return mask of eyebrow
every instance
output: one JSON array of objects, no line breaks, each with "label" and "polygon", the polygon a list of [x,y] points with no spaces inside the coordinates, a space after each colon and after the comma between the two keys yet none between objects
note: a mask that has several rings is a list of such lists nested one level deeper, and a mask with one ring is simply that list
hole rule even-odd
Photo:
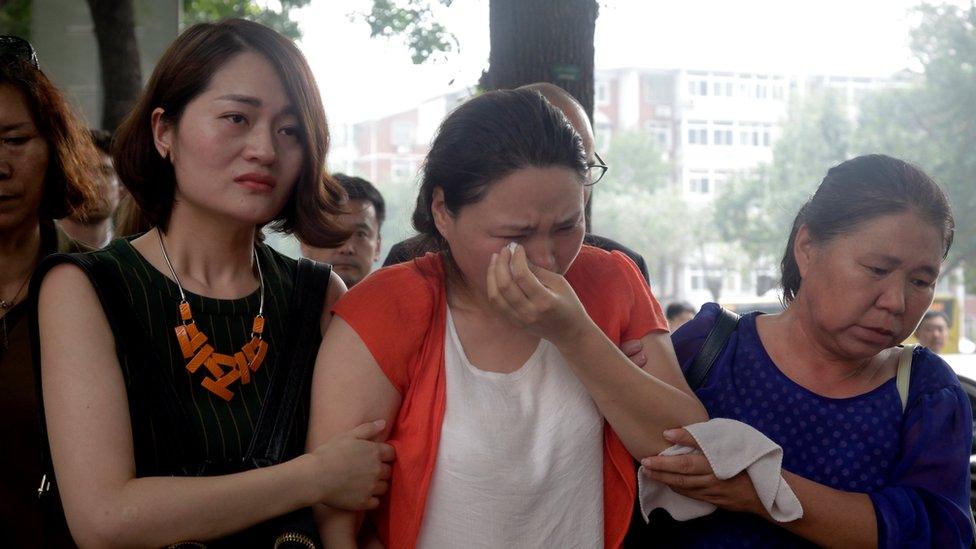
[{"label": "eyebrow", "polygon": [[[263,103],[260,98],[239,94],[228,94],[217,97],[216,100],[231,101],[246,104],[259,109]],[[288,115],[297,116],[298,110],[294,106],[289,104],[283,109],[281,114]]]},{"label": "eyebrow", "polygon": [[28,129],[31,127],[31,123],[26,121],[17,123],[5,125],[0,125],[0,132],[4,132],[23,129]]},{"label": "eyebrow", "polygon": [[[520,232],[534,230],[536,226],[529,224],[513,224],[511,225],[503,225],[498,229],[504,231]],[[574,224],[579,221],[582,214],[578,212],[562,220],[555,223],[555,226],[559,227]]]},{"label": "eyebrow", "polygon": [[[902,264],[902,262],[896,257],[883,254],[873,254],[877,259],[893,266]],[[936,278],[939,273],[938,269],[929,265],[924,265],[915,269]]]}]

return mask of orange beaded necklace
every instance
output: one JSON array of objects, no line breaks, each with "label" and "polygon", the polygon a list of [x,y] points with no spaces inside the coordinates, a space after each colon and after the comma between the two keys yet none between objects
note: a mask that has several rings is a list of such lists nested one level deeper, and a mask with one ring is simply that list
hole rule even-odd
[{"label": "orange beaded necklace", "polygon": [[181,299],[179,306],[181,324],[175,328],[176,337],[186,363],[186,369],[193,375],[202,365],[214,377],[204,377],[200,385],[226,401],[230,401],[235,394],[227,387],[238,380],[243,385],[249,384],[251,379],[250,374],[258,369],[266,356],[268,344],[262,337],[265,321],[263,314],[264,296],[264,284],[262,271],[256,248],[252,249],[254,262],[257,267],[260,286],[260,295],[259,310],[252,323],[251,339],[232,355],[217,353],[211,345],[207,343],[208,337],[197,328],[179,278],[166,251],[161,232],[157,227],[157,234],[162,254],[179,289]]}]

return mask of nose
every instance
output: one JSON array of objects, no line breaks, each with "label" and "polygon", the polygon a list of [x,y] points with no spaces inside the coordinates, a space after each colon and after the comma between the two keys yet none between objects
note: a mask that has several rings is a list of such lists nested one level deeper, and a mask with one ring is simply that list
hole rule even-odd
[{"label": "nose", "polygon": [[338,249],[338,253],[344,255],[355,255],[355,247],[353,243],[353,238],[349,237]]},{"label": "nose", "polygon": [[265,166],[273,164],[277,159],[277,152],[272,129],[264,126],[256,126],[250,133],[247,140],[243,154],[245,159],[256,162]]},{"label": "nose", "polygon": [[555,247],[551,238],[545,237],[541,237],[524,243],[527,256],[530,262],[537,266],[550,271],[554,271],[556,267]]},{"label": "nose", "polygon": [[899,277],[889,277],[892,279],[884,288],[882,292],[877,298],[876,305],[882,309],[898,315],[904,312],[906,308],[905,298],[907,281],[896,279]]}]

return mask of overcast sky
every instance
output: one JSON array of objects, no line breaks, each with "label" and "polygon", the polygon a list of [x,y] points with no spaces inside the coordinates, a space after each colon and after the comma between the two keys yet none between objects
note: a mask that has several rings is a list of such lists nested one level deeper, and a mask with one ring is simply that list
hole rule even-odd
[{"label": "overcast sky", "polygon": [[[685,68],[832,74],[887,75],[912,64],[907,42],[914,19],[910,10],[919,0],[671,0],[602,0],[596,27],[596,68],[626,67]],[[300,44],[316,74],[330,118],[336,122],[354,122],[409,109],[425,99],[476,83],[487,63],[489,47],[488,0],[454,0],[453,7],[438,9],[439,18],[459,39],[460,50],[426,65],[413,65],[403,41],[369,38],[369,28],[364,22],[350,20],[350,14],[368,10],[372,0],[313,0],[310,6],[296,13],[304,35]],[[968,0],[951,0],[954,4],[968,5]]]}]

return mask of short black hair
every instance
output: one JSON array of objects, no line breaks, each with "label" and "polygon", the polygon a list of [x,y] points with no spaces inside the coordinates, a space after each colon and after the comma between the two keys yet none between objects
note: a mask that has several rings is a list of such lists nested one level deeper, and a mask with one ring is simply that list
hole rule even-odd
[{"label": "short black hair", "polygon": [[936,310],[928,310],[923,316],[920,324],[932,319],[939,317],[945,320],[947,326],[951,326],[950,320],[948,316],[945,312]]},{"label": "short black hair", "polygon": [[381,194],[372,183],[360,177],[351,176],[341,173],[336,173],[331,176],[345,189],[349,200],[360,200],[369,201],[374,207],[378,224],[381,227],[385,219],[385,202]]},{"label": "short black hair", "polygon": [[666,317],[668,321],[672,320],[679,315],[685,312],[691,313],[692,315],[697,314],[696,310],[690,303],[682,301],[683,302],[674,302],[668,305],[666,309]]}]

